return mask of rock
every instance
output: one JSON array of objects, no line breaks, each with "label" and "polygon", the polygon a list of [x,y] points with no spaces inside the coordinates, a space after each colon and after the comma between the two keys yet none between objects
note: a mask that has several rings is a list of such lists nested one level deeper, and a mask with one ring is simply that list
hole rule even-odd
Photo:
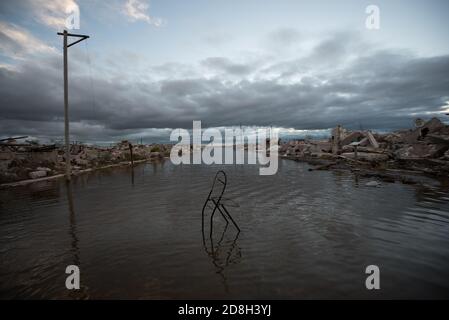
[{"label": "rock", "polygon": [[381,183],[377,181],[373,181],[375,180],[368,182],[365,184],[365,186],[370,187],[380,187],[381,185]]},{"label": "rock", "polygon": [[40,171],[34,171],[29,173],[29,177],[32,179],[42,178],[47,176],[47,171],[42,170]]},{"label": "rock", "polygon": [[40,171],[46,171],[48,173],[52,171],[50,168],[44,167],[39,167],[35,170]]}]

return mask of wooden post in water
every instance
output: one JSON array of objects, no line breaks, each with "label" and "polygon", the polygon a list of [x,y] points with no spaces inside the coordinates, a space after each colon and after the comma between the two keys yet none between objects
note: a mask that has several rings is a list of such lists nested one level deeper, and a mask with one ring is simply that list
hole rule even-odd
[{"label": "wooden post in water", "polygon": [[337,127],[337,154],[339,154],[341,149],[341,127],[339,124]]},{"label": "wooden post in water", "polygon": [[134,167],[133,154],[133,145],[130,143],[129,142],[130,156],[131,162],[131,166]]},{"label": "wooden post in water", "polygon": [[332,149],[332,153],[335,154],[339,154],[339,152],[341,149],[341,139],[340,132],[341,126],[339,125],[333,130]]}]

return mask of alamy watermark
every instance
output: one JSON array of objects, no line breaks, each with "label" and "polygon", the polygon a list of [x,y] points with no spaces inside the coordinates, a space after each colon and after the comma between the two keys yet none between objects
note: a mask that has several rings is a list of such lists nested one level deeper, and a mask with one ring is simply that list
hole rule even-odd
[{"label": "alamy watermark", "polygon": [[75,4],[66,7],[65,13],[68,15],[65,20],[65,27],[69,30],[79,30],[80,28],[80,10],[78,5],[74,3]]},{"label": "alamy watermark", "polygon": [[368,30],[379,30],[380,28],[380,8],[376,5],[370,5],[366,7],[365,11],[368,16],[365,21],[365,25]]},{"label": "alamy watermark", "polygon": [[80,270],[78,266],[74,265],[70,265],[66,267],[65,273],[70,275],[66,278],[65,286],[66,285],[67,290],[79,290],[80,288]]},{"label": "alamy watermark", "polygon": [[369,275],[366,279],[365,283],[366,289],[371,290],[376,289],[374,290],[379,290],[380,288],[380,270],[378,266],[376,265],[370,265],[366,267],[365,272],[365,273]]},{"label": "alamy watermark", "polygon": [[245,150],[247,150],[246,164],[260,165],[259,172],[260,175],[275,175],[278,169],[278,153],[279,133],[278,129],[258,128],[255,130],[236,128],[224,128],[224,138],[222,132],[217,128],[209,128],[203,131],[201,128],[201,121],[193,121],[192,137],[187,129],[176,129],[171,132],[170,141],[179,141],[171,150],[170,158],[174,165],[184,164],[245,164]]}]

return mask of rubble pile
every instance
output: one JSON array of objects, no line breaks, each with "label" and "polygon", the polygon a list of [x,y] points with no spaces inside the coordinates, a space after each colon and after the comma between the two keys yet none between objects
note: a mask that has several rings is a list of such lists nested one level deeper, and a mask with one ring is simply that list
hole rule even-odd
[{"label": "rubble pile", "polygon": [[[19,143],[19,141],[28,137],[18,137],[0,140],[0,183],[7,183],[30,179],[35,179],[53,176],[65,173],[65,150],[64,146],[49,145],[42,145],[32,142]],[[72,144],[70,147],[70,155],[72,170],[74,173],[88,169],[95,169],[107,166],[119,164],[130,164],[132,151],[132,161],[143,161],[150,160],[154,161],[161,160],[169,156],[172,145],[166,144],[136,145],[132,145],[127,141],[123,141],[110,147],[103,147],[80,144]]]},{"label": "rubble pile", "polygon": [[[350,169],[359,168],[382,169],[398,169],[407,170],[439,176],[449,176],[449,126],[444,124],[437,118],[433,118],[426,122],[419,119],[415,120],[416,128],[408,130],[403,130],[385,134],[374,133],[370,131],[351,131],[338,126],[332,130],[332,136],[327,140],[316,141],[310,140],[298,140],[281,143],[279,150],[282,157],[302,161],[306,161],[320,164],[319,169],[329,169],[335,167],[340,168],[345,167]],[[316,160],[328,160],[320,162]]]}]

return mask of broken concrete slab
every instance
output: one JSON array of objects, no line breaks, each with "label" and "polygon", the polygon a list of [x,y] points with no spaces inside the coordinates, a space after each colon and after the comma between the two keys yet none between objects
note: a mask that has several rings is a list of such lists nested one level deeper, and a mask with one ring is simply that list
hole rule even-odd
[{"label": "broken concrete slab", "polygon": [[375,148],[379,148],[379,145],[377,141],[373,135],[370,131],[367,131],[366,134],[369,141],[371,145]]},{"label": "broken concrete slab", "polygon": [[32,179],[42,178],[47,176],[47,171],[42,170],[40,171],[34,171],[29,173],[29,177]]},{"label": "broken concrete slab", "polygon": [[443,123],[437,118],[435,117],[430,120],[424,123],[424,125],[420,128],[422,136],[423,135],[431,134],[435,132],[436,132],[445,127],[444,123]]},{"label": "broken concrete slab", "polygon": [[405,146],[393,152],[396,159],[406,159],[427,158],[437,158],[443,156],[445,152],[449,149],[449,146],[447,145],[429,144],[425,142],[419,142],[411,145]]},{"label": "broken concrete slab", "polygon": [[381,183],[377,181],[373,181],[375,180],[371,181],[370,181],[365,184],[365,186],[372,187],[380,187],[381,185]]},{"label": "broken concrete slab", "polygon": [[[377,153],[357,152],[357,160],[366,161],[370,161],[368,162],[375,161],[379,162],[382,161],[386,161],[390,158],[387,154]],[[342,156],[351,159],[356,159],[356,156],[354,152],[350,152],[348,153],[343,153]]]},{"label": "broken concrete slab", "polygon": [[365,136],[362,132],[358,131],[354,131],[346,136],[345,138],[341,140],[341,145],[343,146],[348,145],[354,142],[360,142],[363,138],[364,140]]},{"label": "broken concrete slab", "polygon": [[431,134],[429,134],[425,137],[430,141],[439,144],[444,144],[449,145],[449,135]]}]

